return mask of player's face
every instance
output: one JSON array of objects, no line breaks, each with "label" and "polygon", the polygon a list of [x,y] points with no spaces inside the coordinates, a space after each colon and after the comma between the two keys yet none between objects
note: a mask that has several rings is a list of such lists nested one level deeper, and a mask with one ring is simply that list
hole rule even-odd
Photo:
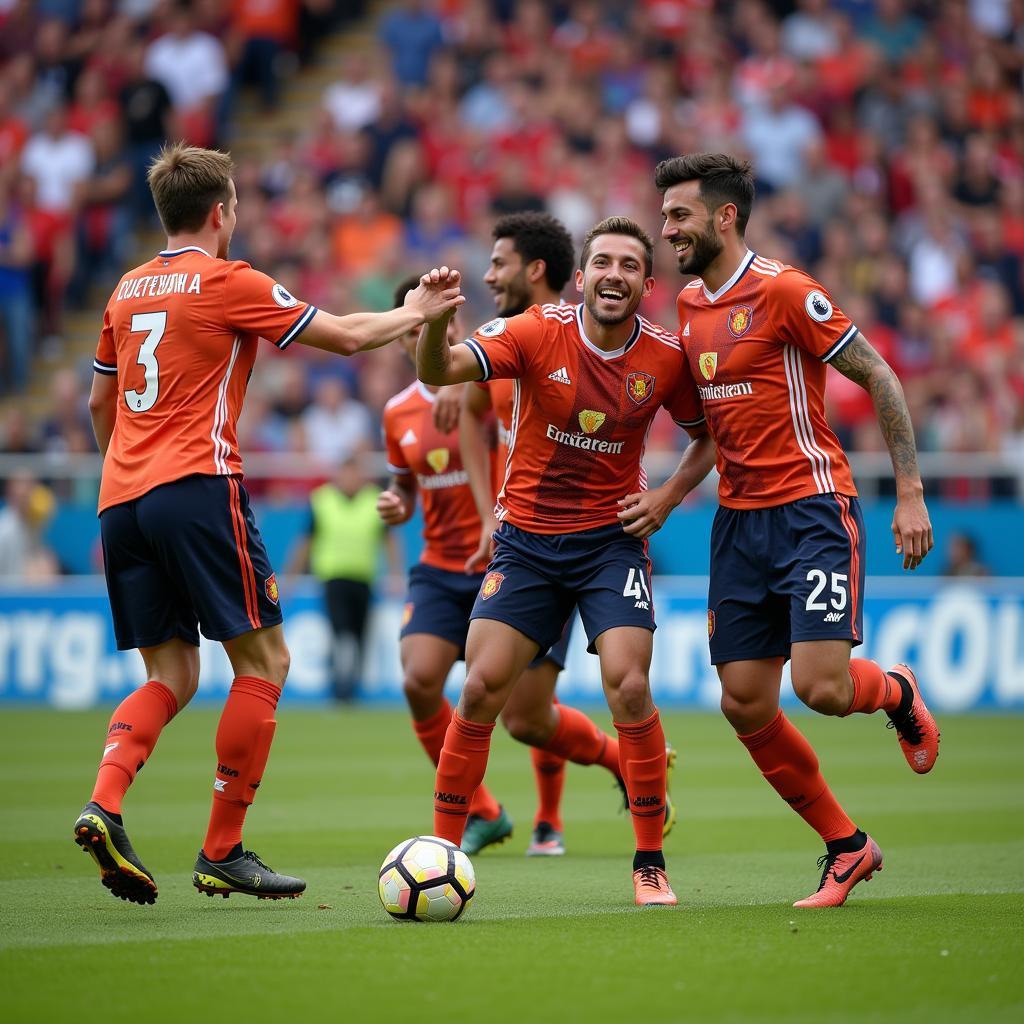
[{"label": "player's face", "polygon": [[526,274],[526,267],[520,254],[515,250],[513,240],[506,237],[497,240],[493,246],[488,270],[484,277],[484,281],[492,291],[498,316],[509,317],[524,312],[533,302],[530,286]]},{"label": "player's face", "polygon": [[229,199],[223,206],[223,214],[220,228],[218,232],[218,249],[217,256],[222,259],[227,259],[231,240],[236,223],[238,202],[234,181],[229,181]]},{"label": "player's face", "polygon": [[634,315],[641,301],[654,288],[654,278],[646,276],[646,256],[643,244],[637,239],[624,235],[609,234],[597,236],[593,239],[585,268],[577,273],[577,289],[583,292],[584,303],[595,322],[605,326],[613,326],[629,319]]},{"label": "player's face", "polygon": [[689,181],[670,187],[665,193],[662,206],[663,225],[661,235],[671,243],[675,252],[680,273],[688,275],[702,275],[724,249],[723,241],[716,231],[714,213],[708,210],[699,195],[700,183],[696,181]]}]

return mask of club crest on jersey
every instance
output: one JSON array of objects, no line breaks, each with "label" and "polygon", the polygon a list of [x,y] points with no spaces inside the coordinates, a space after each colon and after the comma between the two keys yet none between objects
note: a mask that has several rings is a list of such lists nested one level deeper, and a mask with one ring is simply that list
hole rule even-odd
[{"label": "club crest on jersey", "polygon": [[265,591],[268,599],[275,604],[279,604],[279,591],[278,584],[276,580],[276,573],[272,573],[265,581]]},{"label": "club crest on jersey", "polygon": [[654,391],[655,378],[646,372],[636,371],[628,374],[626,380],[626,393],[635,404],[643,404]]},{"label": "club crest on jersey", "polygon": [[282,285],[275,283],[272,289],[272,296],[276,304],[284,308],[290,308],[296,306],[299,300],[290,294]]},{"label": "club crest on jersey", "polygon": [[732,308],[729,312],[727,322],[729,331],[734,337],[739,338],[746,334],[751,325],[753,311],[751,307],[746,305],[739,305]]},{"label": "club crest on jersey", "polygon": [[501,572],[491,571],[486,576],[481,587],[481,596],[483,600],[487,600],[496,594],[500,588],[505,577]]},{"label": "club crest on jersey", "polygon": [[499,317],[490,321],[479,328],[477,332],[481,337],[493,337],[502,334],[506,329],[506,319]]},{"label": "club crest on jersey", "polygon": [[450,452],[448,448],[439,448],[430,450],[426,454],[426,460],[435,473],[440,474],[446,470],[449,464],[450,458]]},{"label": "club crest on jersey", "polygon": [[701,352],[698,358],[698,364],[701,372],[704,378],[709,381],[713,380],[717,371],[718,352]]},{"label": "club crest on jersey", "polygon": [[606,419],[606,413],[593,410],[585,409],[578,414],[578,420],[581,428],[584,433],[589,434],[595,433],[602,426]]},{"label": "club crest on jersey", "polygon": [[805,299],[805,310],[810,318],[820,323],[827,322],[833,316],[833,307],[829,299],[821,291],[815,290],[808,293]]},{"label": "club crest on jersey", "polygon": [[708,608],[707,617],[708,635],[709,639],[713,637],[715,629],[715,612]]},{"label": "club crest on jersey", "polygon": [[404,628],[408,624],[412,617],[414,609],[414,603],[410,602],[404,604],[403,609],[400,628]]}]

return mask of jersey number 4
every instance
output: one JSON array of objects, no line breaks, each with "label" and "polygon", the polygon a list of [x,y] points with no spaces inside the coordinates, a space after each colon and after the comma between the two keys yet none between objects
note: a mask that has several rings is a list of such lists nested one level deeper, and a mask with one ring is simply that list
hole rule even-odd
[{"label": "jersey number 4", "polygon": [[159,366],[156,356],[156,350],[165,332],[167,320],[166,311],[133,314],[131,322],[131,333],[146,333],[137,356],[137,363],[145,369],[145,389],[141,392],[137,390],[125,390],[124,396],[127,407],[133,412],[145,412],[151,409],[157,401],[159,390]]}]

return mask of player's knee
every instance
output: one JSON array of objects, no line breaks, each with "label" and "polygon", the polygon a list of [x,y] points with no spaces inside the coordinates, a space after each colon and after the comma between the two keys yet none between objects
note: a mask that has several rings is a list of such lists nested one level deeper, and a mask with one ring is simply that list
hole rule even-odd
[{"label": "player's knee", "polygon": [[743,735],[756,731],[771,716],[770,712],[774,711],[774,707],[769,708],[761,698],[746,699],[723,690],[720,704],[723,715],[738,734]]},{"label": "player's knee", "polygon": [[606,685],[615,693],[616,714],[625,716],[625,720],[634,721],[642,716],[651,700],[649,682],[646,673],[630,669],[619,680],[609,679]]},{"label": "player's knee", "polygon": [[439,684],[437,680],[430,679],[421,674],[414,671],[406,671],[403,680],[403,691],[409,708],[417,718],[428,717],[430,713],[437,710],[438,699],[443,689],[443,681]]},{"label": "player's knee", "polygon": [[801,701],[813,710],[821,714],[837,716],[845,714],[848,709],[850,702],[848,672],[845,677],[820,674],[810,675],[793,670],[793,685],[794,691]]},{"label": "player's knee", "polygon": [[547,739],[545,726],[547,722],[539,721],[536,715],[531,715],[519,709],[512,709],[506,708],[502,713],[501,717],[502,723],[510,735],[519,742],[531,746],[543,746]]},{"label": "player's knee", "polygon": [[481,673],[470,671],[467,675],[460,702],[462,716],[470,720],[495,720],[500,712],[503,702],[499,694],[499,688],[490,682]]}]

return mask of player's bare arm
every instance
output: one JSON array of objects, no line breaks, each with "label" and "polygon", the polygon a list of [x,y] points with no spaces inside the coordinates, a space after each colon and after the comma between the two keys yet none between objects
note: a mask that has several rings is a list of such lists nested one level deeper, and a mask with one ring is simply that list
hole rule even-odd
[{"label": "player's bare arm", "polygon": [[447,325],[451,314],[447,314],[440,319],[429,324],[421,333],[416,349],[416,372],[420,381],[429,385],[446,385],[470,382],[481,378],[481,367],[466,344],[451,346],[447,338]]},{"label": "player's bare arm", "polygon": [[377,497],[376,509],[382,521],[389,526],[397,526],[403,524],[411,517],[416,505],[416,486],[414,477],[410,474],[406,476],[393,475],[386,490]]},{"label": "player's bare arm", "polygon": [[650,536],[662,527],[668,516],[681,502],[708,474],[715,465],[717,450],[711,435],[705,432],[692,437],[675,471],[660,487],[629,495],[619,501],[623,509],[617,514],[625,532],[642,539]]},{"label": "player's bare arm", "polygon": [[845,376],[861,386],[871,395],[880,428],[891,457],[897,488],[897,502],[892,525],[897,553],[903,553],[903,569],[915,569],[934,545],[933,533],[923,495],[923,488],[918,467],[914,432],[902,387],[894,372],[863,335],[859,334],[829,363]]},{"label": "player's bare arm", "polygon": [[482,572],[492,557],[493,542],[490,536],[498,526],[494,516],[494,505],[490,479],[489,442],[485,418],[491,406],[489,391],[478,387],[464,387],[459,420],[459,434],[462,462],[468,477],[475,504],[481,520],[481,533],[477,549],[466,562],[466,573]]},{"label": "player's bare arm", "polygon": [[347,355],[384,346],[408,332],[443,317],[448,318],[465,300],[459,289],[460,272],[443,267],[433,269],[422,277],[419,285],[407,294],[402,306],[385,312],[351,314],[344,316],[336,316],[319,309],[310,323],[297,340],[304,344],[339,354]]},{"label": "player's bare arm", "polygon": [[106,455],[114,427],[116,417],[118,384],[116,375],[95,373],[93,379],[89,402],[89,409],[93,430],[100,453]]}]

